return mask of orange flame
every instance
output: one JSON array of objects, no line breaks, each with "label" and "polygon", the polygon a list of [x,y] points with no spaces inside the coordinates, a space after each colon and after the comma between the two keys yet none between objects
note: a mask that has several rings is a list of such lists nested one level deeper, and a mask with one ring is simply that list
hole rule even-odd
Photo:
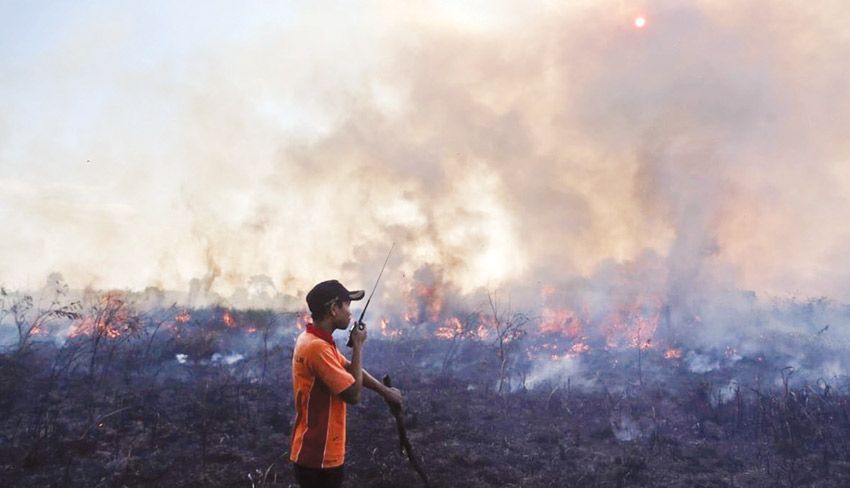
[{"label": "orange flame", "polygon": [[118,291],[110,291],[99,298],[99,302],[93,309],[93,315],[85,315],[70,325],[69,332],[69,337],[76,337],[97,334],[112,339],[119,337],[125,332],[130,332],[132,324],[138,320],[133,315],[129,305],[126,301],[126,293]]},{"label": "orange flame", "polygon": [[434,286],[419,285],[409,292],[404,315],[404,319],[408,322],[416,324],[420,323],[426,320],[437,322],[443,312],[444,304],[441,290]]},{"label": "orange flame", "polygon": [[582,322],[576,313],[569,309],[552,309],[547,307],[543,309],[542,317],[542,321],[539,327],[540,333],[556,333],[568,338],[574,338],[582,334]]},{"label": "orange flame", "polygon": [[443,325],[436,329],[435,336],[440,339],[447,340],[453,339],[463,332],[463,323],[456,317],[450,317],[443,322]]},{"label": "orange flame", "polygon": [[381,318],[379,322],[380,324],[380,328],[382,336],[387,337],[393,338],[401,336],[401,330],[390,327],[390,321],[386,318]]},{"label": "orange flame", "polygon": [[668,349],[664,354],[665,359],[680,359],[682,356],[682,352],[680,349],[674,348],[670,348],[672,349]]},{"label": "orange flame", "polygon": [[660,321],[662,308],[660,299],[653,298],[646,301],[635,299],[611,313],[603,328],[606,336],[606,347],[613,349],[623,347],[633,347],[643,349],[649,349],[653,347],[653,339],[656,333]]},{"label": "orange flame", "polygon": [[229,311],[225,310],[223,314],[223,321],[226,326],[232,328],[236,326],[236,321]]}]

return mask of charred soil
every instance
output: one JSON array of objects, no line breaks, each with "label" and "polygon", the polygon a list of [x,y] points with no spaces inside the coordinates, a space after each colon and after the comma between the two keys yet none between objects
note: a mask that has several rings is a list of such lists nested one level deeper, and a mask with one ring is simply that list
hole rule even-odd
[{"label": "charred soil", "polygon": [[[593,387],[577,388],[568,377],[527,386],[519,377],[501,395],[497,390],[499,364],[488,345],[469,343],[449,368],[439,366],[448,346],[443,340],[370,341],[365,348],[366,367],[377,377],[389,372],[406,397],[405,422],[414,451],[435,487],[692,486],[850,486],[850,396],[825,383],[770,389],[759,387],[757,372],[753,381],[719,393],[728,378],[694,373],[661,358],[644,358],[647,378],[635,376],[632,364],[613,367],[610,358],[597,358],[599,373]],[[108,340],[94,353],[71,340],[62,345],[36,344],[26,352],[0,355],[0,485],[29,487],[170,486],[179,487],[242,486],[294,486],[288,454],[293,405],[290,380],[291,349],[288,340],[247,355],[213,354],[226,346],[222,337],[203,341],[164,335],[155,340],[127,341],[110,348]],[[420,480],[400,451],[395,422],[379,396],[366,394],[362,403],[349,409],[346,485],[354,487],[422,486]]]}]

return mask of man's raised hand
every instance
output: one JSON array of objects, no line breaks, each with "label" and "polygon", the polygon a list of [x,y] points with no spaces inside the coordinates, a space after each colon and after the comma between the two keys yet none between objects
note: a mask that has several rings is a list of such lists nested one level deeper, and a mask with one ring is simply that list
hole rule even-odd
[{"label": "man's raised hand", "polygon": [[350,334],[350,339],[353,347],[361,347],[366,340],[367,336],[367,331],[365,323],[355,323],[355,324]]}]

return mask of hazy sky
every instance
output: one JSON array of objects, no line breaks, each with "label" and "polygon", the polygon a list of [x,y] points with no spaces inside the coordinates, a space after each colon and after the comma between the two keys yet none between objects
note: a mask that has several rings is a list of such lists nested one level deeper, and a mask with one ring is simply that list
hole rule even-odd
[{"label": "hazy sky", "polygon": [[[772,294],[826,295],[850,300],[850,82],[850,2],[751,1],[373,2],[5,2],[0,3],[0,215],[5,228],[0,240],[0,284],[13,288],[39,286],[49,272],[60,271],[73,286],[185,289],[190,278],[216,276],[214,287],[225,293],[254,275],[267,274],[280,290],[295,294],[321,279],[337,276],[357,286],[368,286],[392,241],[399,243],[388,280],[397,285],[427,265],[465,291],[481,286],[533,287],[603,274],[607,265],[658,268],[666,287],[724,286]],[[647,17],[643,29],[633,25],[639,15]]]}]

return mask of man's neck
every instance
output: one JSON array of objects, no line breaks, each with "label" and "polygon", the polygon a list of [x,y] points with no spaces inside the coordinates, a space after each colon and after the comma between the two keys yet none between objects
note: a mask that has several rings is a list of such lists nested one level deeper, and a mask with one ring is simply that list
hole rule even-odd
[{"label": "man's neck", "polygon": [[324,340],[335,347],[334,338],[333,340],[332,332],[333,328],[331,324],[324,323],[326,324],[307,324],[307,332],[316,336]]},{"label": "man's neck", "polygon": [[322,321],[318,323],[313,324],[315,325],[314,326],[332,335],[335,330],[336,330],[334,326],[328,321]]}]

